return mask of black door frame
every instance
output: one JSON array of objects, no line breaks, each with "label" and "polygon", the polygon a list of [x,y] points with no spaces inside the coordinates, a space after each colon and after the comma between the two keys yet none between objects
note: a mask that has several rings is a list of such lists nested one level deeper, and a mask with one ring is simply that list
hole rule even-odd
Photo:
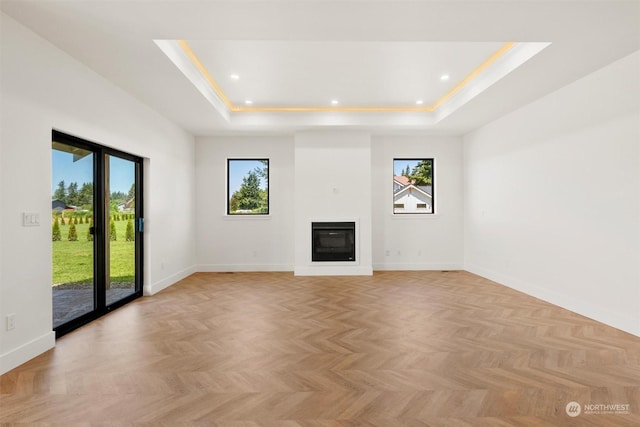
[{"label": "black door frame", "polygon": [[[143,295],[142,294],[143,272],[143,221],[144,217],[143,188],[143,161],[140,157],[58,131],[54,129],[52,133],[52,141],[60,142],[90,151],[94,153],[94,214],[94,310],[71,320],[54,328],[56,339],[60,337],[124,305]],[[108,274],[106,263],[108,246],[106,229],[109,225],[107,221],[105,198],[105,158],[106,154],[134,162],[135,166],[135,224],[134,228],[135,238],[135,289],[132,294],[110,304],[106,305],[106,289]]]}]

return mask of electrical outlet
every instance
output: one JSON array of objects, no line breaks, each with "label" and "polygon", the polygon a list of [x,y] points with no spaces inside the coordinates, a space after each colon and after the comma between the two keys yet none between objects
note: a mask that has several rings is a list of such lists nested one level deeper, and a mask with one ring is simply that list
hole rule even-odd
[{"label": "electrical outlet", "polygon": [[15,315],[13,312],[12,314],[8,314],[6,318],[6,330],[9,331],[15,329]]}]

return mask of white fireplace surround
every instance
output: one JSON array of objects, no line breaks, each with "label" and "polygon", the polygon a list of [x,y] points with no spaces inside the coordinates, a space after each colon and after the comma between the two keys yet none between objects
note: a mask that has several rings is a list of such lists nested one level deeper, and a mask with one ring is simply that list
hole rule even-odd
[{"label": "white fireplace surround", "polygon": [[[331,132],[308,131],[295,134],[295,154],[294,171],[295,181],[294,199],[295,203],[294,220],[295,260],[294,275],[373,275],[372,263],[371,162],[371,135],[366,132],[353,131]],[[355,261],[325,261],[313,262],[311,258],[312,238],[311,226],[312,222],[355,222]]]}]

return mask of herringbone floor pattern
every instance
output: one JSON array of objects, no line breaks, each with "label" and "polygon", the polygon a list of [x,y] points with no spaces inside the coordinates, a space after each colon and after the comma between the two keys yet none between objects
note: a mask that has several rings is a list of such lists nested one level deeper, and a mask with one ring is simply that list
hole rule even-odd
[{"label": "herringbone floor pattern", "polygon": [[[0,377],[1,425],[196,426],[380,426],[640,426],[640,339],[465,272],[377,272],[371,277],[295,277],[290,273],[197,273],[153,297],[142,298],[60,339],[55,349]],[[571,400],[582,404],[629,404],[626,414],[585,413],[569,418],[564,409]]]}]

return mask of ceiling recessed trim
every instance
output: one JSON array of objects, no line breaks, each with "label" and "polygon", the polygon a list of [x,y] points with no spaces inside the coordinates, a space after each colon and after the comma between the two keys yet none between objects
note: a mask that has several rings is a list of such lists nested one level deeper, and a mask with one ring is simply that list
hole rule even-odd
[{"label": "ceiling recessed trim", "polygon": [[492,64],[515,46],[515,42],[508,42],[504,45],[483,63],[474,70],[451,90],[443,96],[431,106],[432,110],[430,111],[436,111],[439,107],[467,85]]},{"label": "ceiling recessed trim", "polygon": [[221,89],[220,87],[194,53],[189,46],[184,40],[178,40],[178,44],[187,55],[191,61],[196,67],[204,78],[208,81],[211,87],[220,99],[224,102],[228,109],[232,111],[236,111],[237,107],[235,107]]},{"label": "ceiling recessed trim", "polygon": [[[368,126],[372,124],[379,125],[383,122],[399,126],[415,126],[430,127],[447,117],[541,51],[551,43],[544,42],[509,42],[502,45],[451,89],[441,96],[432,104],[417,104],[415,98],[400,106],[350,105],[346,102],[335,105],[314,106],[296,105],[287,106],[263,105],[248,104],[245,97],[237,104],[233,103],[185,40],[153,40],[156,44],[224,119],[232,126],[264,126],[267,120],[270,124],[282,122],[295,123],[299,126],[332,125]],[[435,85],[441,84],[439,76],[427,84]],[[231,72],[220,69],[220,74],[224,76]]]},{"label": "ceiling recessed trim", "polygon": [[376,106],[372,107],[358,106],[339,106],[335,105],[330,107],[306,106],[291,106],[287,107],[277,106],[237,106],[232,103],[190,47],[186,41],[181,39],[177,41],[180,47],[206,80],[210,83],[211,88],[224,103],[231,112],[340,112],[434,112],[443,104],[466,86],[493,63],[508,52],[512,48],[517,44],[514,42],[506,42],[499,50],[495,52],[452,89],[436,101],[433,105],[427,106],[408,106],[388,107]]}]

